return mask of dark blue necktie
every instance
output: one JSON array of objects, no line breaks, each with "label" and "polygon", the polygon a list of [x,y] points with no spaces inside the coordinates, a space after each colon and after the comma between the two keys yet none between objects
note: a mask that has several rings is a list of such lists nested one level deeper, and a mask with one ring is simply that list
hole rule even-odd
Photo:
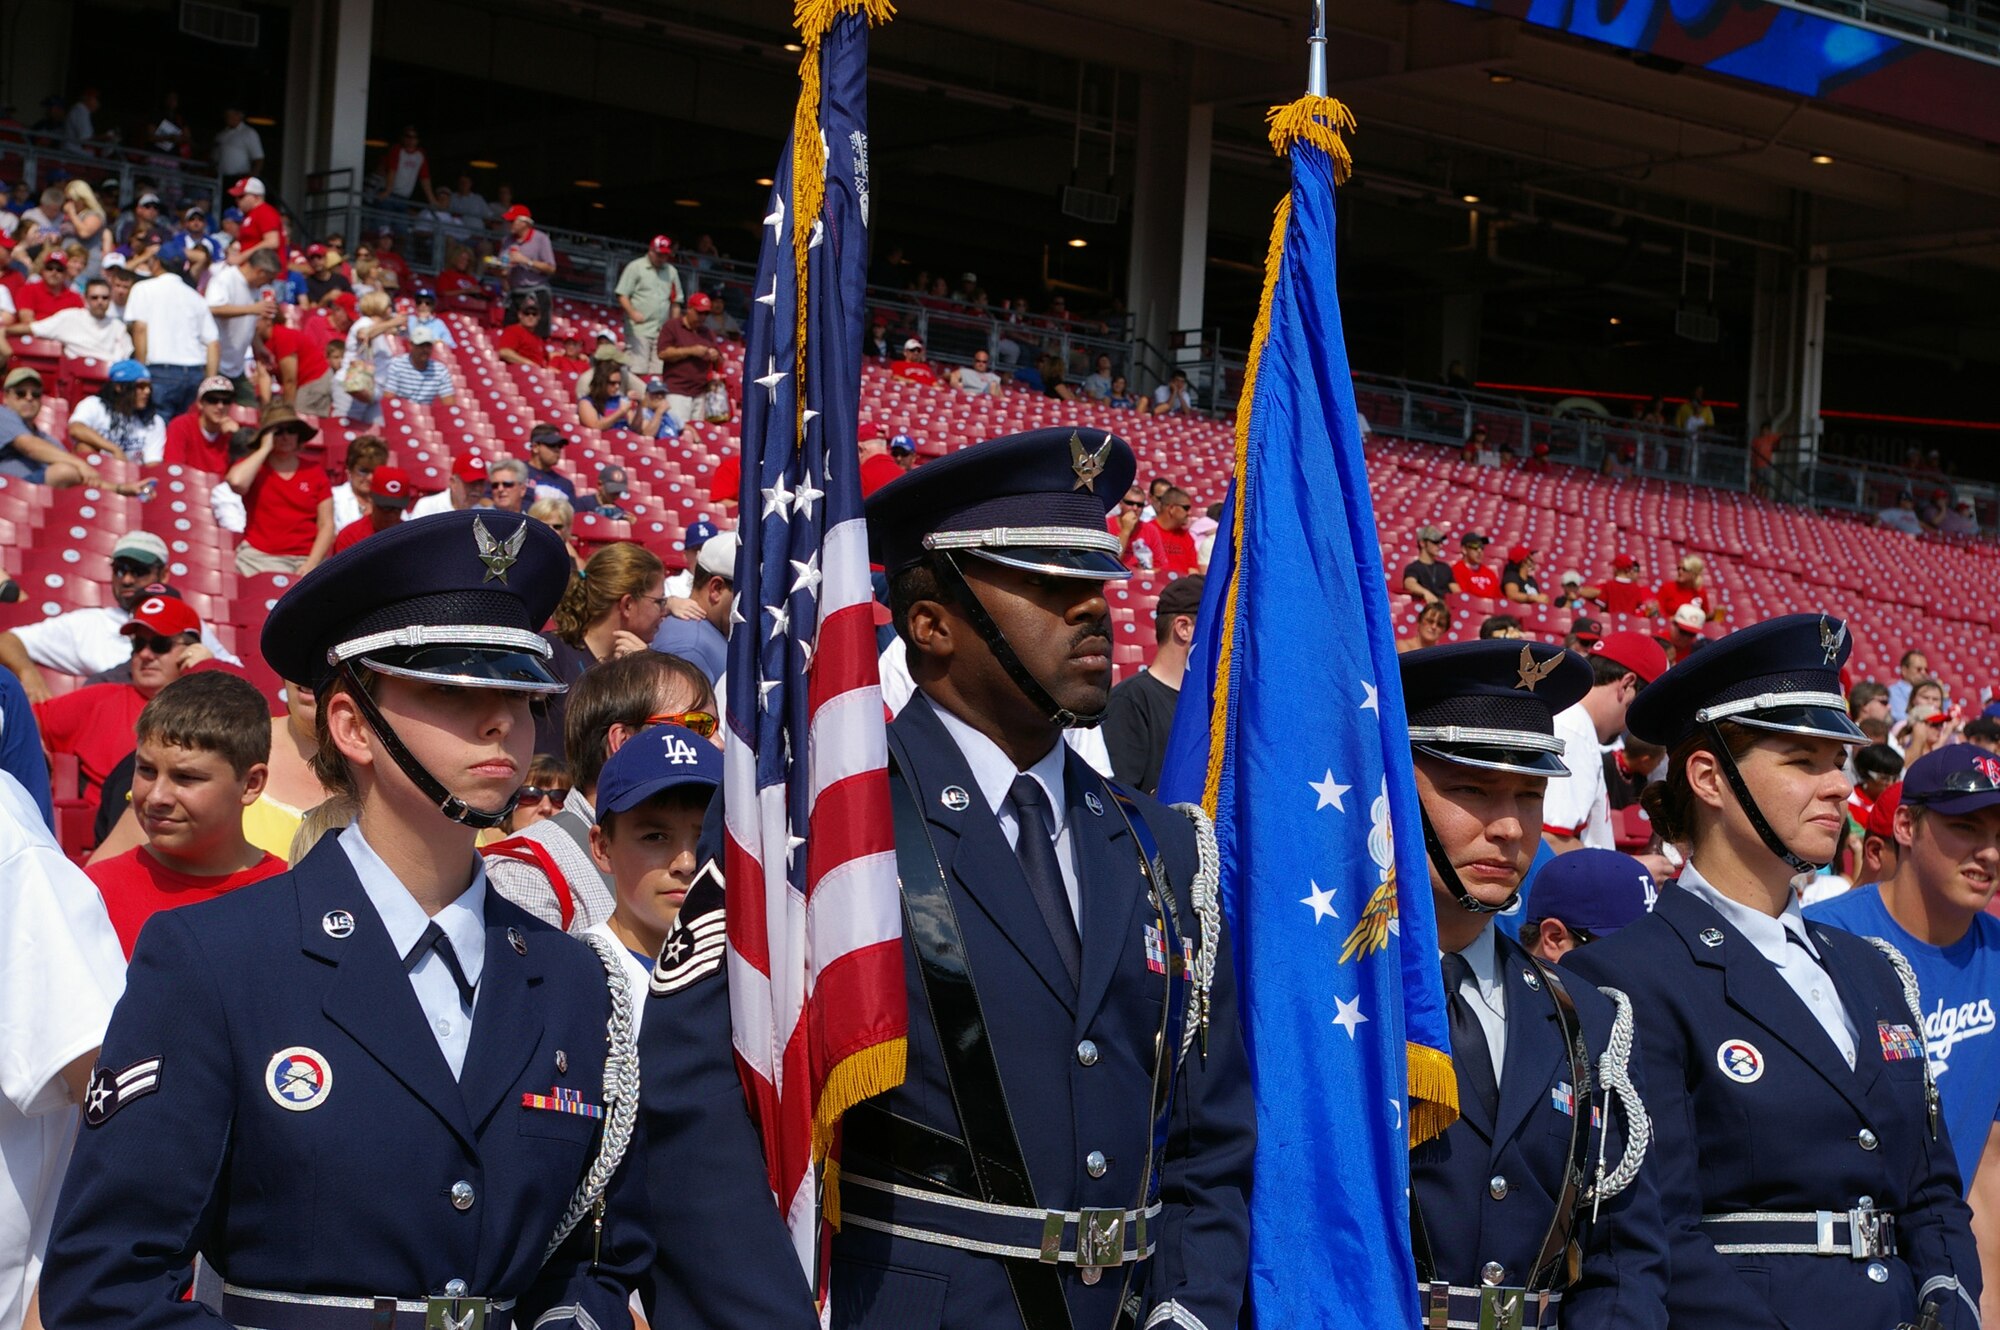
[{"label": "dark blue necktie", "polygon": [[447,968],[456,985],[463,1004],[469,1011],[474,1005],[475,987],[468,979],[449,937],[433,919],[410,951],[403,959],[406,971],[412,971],[428,953],[434,950]]},{"label": "dark blue necktie", "polygon": [[1497,1121],[1498,1091],[1491,1051],[1482,1025],[1472,1011],[1465,987],[1476,983],[1469,964],[1463,955],[1453,952],[1442,955],[1442,969],[1448,1012],[1448,1028],[1462,1101],[1466,1099],[1468,1091],[1484,1105],[1489,1121]]},{"label": "dark blue necktie", "polygon": [[1080,984],[1080,938],[1054,846],[1054,831],[1043,787],[1033,777],[1023,774],[1014,779],[1008,801],[1013,806],[1018,828],[1016,852],[1028,885],[1073,985]]}]

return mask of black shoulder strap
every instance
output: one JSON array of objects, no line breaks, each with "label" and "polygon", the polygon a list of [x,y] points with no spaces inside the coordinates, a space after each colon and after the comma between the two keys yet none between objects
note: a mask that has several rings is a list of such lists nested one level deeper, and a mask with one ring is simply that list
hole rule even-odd
[{"label": "black shoulder strap", "polygon": [[[928,827],[905,777],[892,759],[889,772],[898,868],[909,942],[917,959],[923,992],[939,1040],[946,1076],[981,1200],[994,1204],[1038,1208],[976,988],[954,906]],[[1026,1330],[1069,1330],[1071,1322],[1057,1266],[1011,1258],[1002,1262]]]},{"label": "black shoulder strap", "polygon": [[[1543,987],[1551,999],[1571,1070],[1574,1109],[1570,1144],[1555,1212],[1529,1279],[1530,1290],[1566,1287],[1580,1274],[1572,1240],[1585,1189],[1594,1080],[1580,1017],[1561,977],[1538,957],[1528,956],[1543,980]],[[1608,1111],[1602,1130],[1609,1129]]]}]

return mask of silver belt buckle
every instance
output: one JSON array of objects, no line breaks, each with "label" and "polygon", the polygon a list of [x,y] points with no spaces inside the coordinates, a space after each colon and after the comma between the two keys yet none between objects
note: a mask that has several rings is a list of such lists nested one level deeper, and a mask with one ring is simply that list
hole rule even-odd
[{"label": "silver belt buckle", "polygon": [[1077,1260],[1080,1278],[1087,1284],[1097,1283],[1103,1269],[1120,1267],[1124,1261],[1124,1238],[1125,1214],[1122,1210],[1100,1209],[1079,1211]]},{"label": "silver belt buckle", "polygon": [[1849,1211],[1847,1216],[1850,1228],[1850,1254],[1856,1260],[1888,1258],[1894,1254],[1894,1234],[1895,1218],[1894,1213],[1877,1209],[1871,1205]]},{"label": "silver belt buckle", "polygon": [[487,1298],[435,1296],[428,1298],[425,1324],[427,1330],[486,1330],[491,1303]]},{"label": "silver belt buckle", "polygon": [[1480,1293],[1479,1330],[1522,1330],[1527,1297],[1527,1289],[1519,1287],[1482,1287]]}]

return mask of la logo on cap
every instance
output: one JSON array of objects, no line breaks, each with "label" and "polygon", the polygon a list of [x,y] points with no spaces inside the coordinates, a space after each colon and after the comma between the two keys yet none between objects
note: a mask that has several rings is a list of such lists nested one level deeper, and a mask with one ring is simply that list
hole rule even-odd
[{"label": "la logo on cap", "polygon": [[699,765],[699,753],[686,740],[677,735],[667,735],[664,750],[665,761],[675,765]]}]

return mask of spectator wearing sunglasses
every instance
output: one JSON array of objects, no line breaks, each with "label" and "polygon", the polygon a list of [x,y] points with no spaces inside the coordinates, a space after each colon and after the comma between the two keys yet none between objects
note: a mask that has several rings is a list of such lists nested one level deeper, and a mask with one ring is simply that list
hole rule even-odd
[{"label": "spectator wearing sunglasses", "polygon": [[714,692],[698,668],[682,658],[641,650],[589,668],[569,691],[561,740],[573,781],[559,809],[509,838],[483,847],[489,883],[508,900],[551,924],[580,935],[610,917],[617,899],[610,880],[591,857],[591,831],[595,824],[599,780],[610,757],[651,725],[678,724],[715,743],[718,725]]},{"label": "spectator wearing sunglasses", "polygon": [[1657,884],[1642,863],[1628,855],[1608,849],[1579,849],[1547,861],[1523,890],[1521,942],[1530,953],[1553,966],[1570,950],[1615,933],[1650,911],[1658,895]]},{"label": "spectator wearing sunglasses", "polygon": [[61,489],[83,484],[114,488],[120,495],[137,495],[141,487],[130,482],[111,486],[91,464],[69,453],[61,444],[37,427],[35,421],[41,412],[45,389],[39,372],[24,366],[7,372],[0,400],[0,475]]},{"label": "spectator wearing sunglasses", "polygon": [[[43,669],[86,679],[130,662],[130,644],[122,634],[138,605],[155,595],[176,596],[166,585],[168,550],[160,536],[140,530],[119,537],[110,563],[108,588],[112,603],[101,607],[82,608],[0,633],[0,665],[18,677],[31,703],[46,702],[53,695],[42,673]],[[201,644],[217,659],[229,664],[241,663],[203,627]]]},{"label": "spectator wearing sunglasses", "polygon": [[1459,588],[1452,575],[1452,568],[1439,557],[1443,550],[1445,533],[1435,525],[1426,525],[1417,530],[1418,558],[1403,569],[1402,587],[1405,593],[1418,597],[1427,603],[1442,603],[1444,596],[1458,592]]},{"label": "spectator wearing sunglasses", "polygon": [[569,766],[561,756],[543,753],[535,755],[529,767],[527,781],[516,794],[515,806],[501,826],[509,834],[518,833],[560,811],[567,802],[573,783]]},{"label": "spectator wearing sunglasses", "polygon": [[129,682],[91,685],[36,705],[36,717],[49,753],[76,755],[82,776],[79,794],[94,819],[105,778],[134,750],[138,715],[158,692],[193,667],[213,657],[201,643],[202,623],[191,607],[172,596],[154,594],[139,603],[121,632],[128,642],[131,670]]}]

